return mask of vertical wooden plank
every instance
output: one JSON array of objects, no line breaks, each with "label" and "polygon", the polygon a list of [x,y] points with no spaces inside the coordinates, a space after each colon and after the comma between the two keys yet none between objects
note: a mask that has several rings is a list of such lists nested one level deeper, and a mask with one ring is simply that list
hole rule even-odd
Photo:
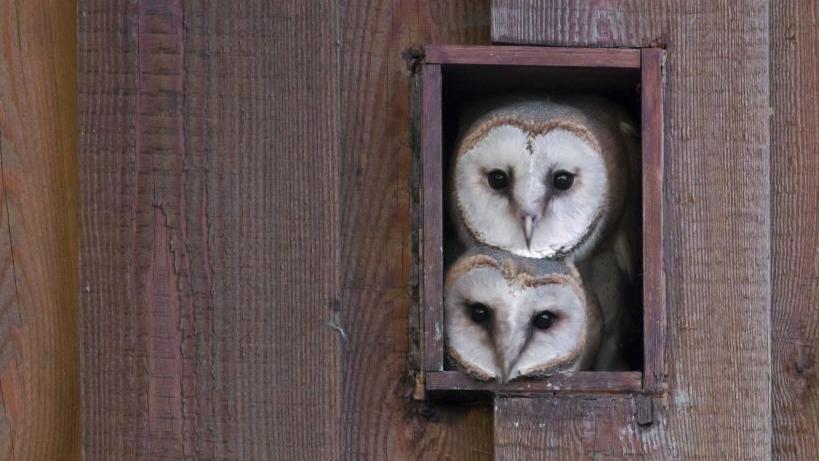
[{"label": "vertical wooden plank", "polygon": [[331,1],[284,5],[253,2],[183,2],[179,0],[85,1],[81,2],[83,238],[82,244],[85,452],[90,459],[206,459],[335,458],[340,451],[340,335],[333,328],[339,296],[339,104],[336,5]]},{"label": "vertical wooden plank", "polygon": [[[654,423],[644,427],[631,421],[632,406],[624,401],[594,398],[594,404],[562,399],[554,400],[555,412],[566,415],[577,424],[551,424],[541,401],[500,398],[495,404],[497,456],[502,459],[522,459],[549,454],[539,447],[558,446],[566,459],[597,455],[618,459],[636,456],[659,459],[696,458],[768,459],[771,452],[770,351],[770,209],[768,1],[756,0],[737,2],[619,2],[580,0],[565,2],[547,1],[497,0],[493,1],[493,38],[499,41],[561,45],[645,46],[654,43],[666,43],[666,184],[668,188],[665,220],[669,342],[669,389],[665,398],[653,402]],[[513,448],[518,443],[533,448],[523,456]]]},{"label": "vertical wooden plank", "polygon": [[137,441],[144,437],[144,386],[139,384],[133,370],[137,363],[135,358],[138,306],[129,292],[135,290],[130,259],[134,253],[135,206],[134,121],[137,81],[137,41],[133,13],[137,2],[128,0],[106,2],[79,1],[78,9],[79,46],[80,152],[82,211],[81,271],[82,301],[81,306],[83,443],[84,455],[90,459],[121,458],[145,456]]},{"label": "vertical wooden plank", "polygon": [[443,370],[443,271],[443,195],[443,160],[441,86],[441,65],[428,64],[423,67],[422,150],[422,181],[424,189],[421,193],[423,216],[422,278],[422,313],[424,320],[424,340],[423,344],[424,364],[423,369],[427,371],[439,371]]},{"label": "vertical wooden plank", "polygon": [[78,309],[79,190],[77,173],[76,20],[76,2],[40,0],[23,2],[4,0],[0,2],[0,182],[0,459],[79,459],[81,454],[80,431]]},{"label": "vertical wooden plank", "polygon": [[665,384],[666,323],[667,319],[666,310],[664,253],[664,215],[665,199],[663,187],[664,165],[663,145],[664,141],[663,134],[664,108],[663,102],[664,78],[664,53],[662,49],[646,48],[641,51],[641,79],[642,161],[643,168],[642,175],[643,253],[643,295],[644,313],[643,318],[645,363],[643,385],[648,393],[657,393],[662,391]]},{"label": "vertical wooden plank", "polygon": [[413,381],[411,373],[420,362],[410,346],[418,341],[409,328],[412,303],[412,227],[411,220],[413,145],[411,95],[410,48],[417,50],[426,43],[489,43],[489,3],[483,0],[432,1],[340,0],[340,85],[342,110],[341,125],[341,234],[342,300],[339,307],[340,325],[346,333],[343,351],[343,409],[340,427],[343,439],[342,459],[487,459],[492,457],[492,436],[491,409],[485,406],[447,404],[412,400]]},{"label": "vertical wooden plank", "polygon": [[797,460],[814,458],[819,451],[819,395],[817,357],[819,352],[819,207],[819,85],[819,9],[814,1],[795,2],[773,1],[771,7],[771,104],[773,111],[771,131],[772,235],[772,331],[773,377],[773,455],[775,459]]}]

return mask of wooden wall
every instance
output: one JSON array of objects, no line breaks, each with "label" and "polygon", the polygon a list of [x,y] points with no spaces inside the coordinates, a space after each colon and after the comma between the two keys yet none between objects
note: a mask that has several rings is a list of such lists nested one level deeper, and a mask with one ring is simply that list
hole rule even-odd
[{"label": "wooden wall", "polygon": [[[319,0],[296,2],[145,0],[82,0],[78,2],[81,207],[82,446],[87,459],[404,459],[654,458],[806,459],[816,452],[819,403],[815,354],[819,343],[817,221],[818,12],[813,2],[724,1],[474,0]],[[663,46],[667,48],[666,148],[669,326],[667,395],[653,402],[621,397],[497,399],[494,406],[414,402],[410,366],[412,141],[408,50],[429,43],[488,44],[492,38],[503,42],[593,46]],[[41,222],[55,243],[70,236],[70,203]],[[59,289],[74,290],[69,268],[50,267]],[[69,182],[68,160],[41,174]],[[51,247],[56,259],[72,256],[68,250]],[[44,227],[20,217],[33,232]]]},{"label": "wooden wall", "polygon": [[21,1],[0,0],[0,459],[39,460],[80,459],[79,306],[79,190],[77,154],[76,2],[63,0]]},{"label": "wooden wall", "polygon": [[819,250],[817,246],[817,202],[819,198],[817,129],[819,14],[815,2],[603,1],[494,0],[492,38],[501,42],[601,46],[662,46],[667,49],[666,148],[667,201],[670,212],[666,223],[669,302],[669,392],[666,399],[654,402],[655,422],[645,427],[632,420],[637,403],[610,398],[581,401],[502,401],[496,408],[496,441],[499,458],[522,459],[559,450],[562,457],[602,455],[606,457],[770,459],[813,459],[817,452],[819,397],[815,356],[819,342]]},{"label": "wooden wall", "polygon": [[319,1],[291,2],[143,0],[81,0],[79,9],[82,203],[83,432],[85,456],[90,459],[372,459],[460,459],[492,456],[491,408],[414,403],[408,363],[411,296],[411,194],[410,71],[402,52],[429,42],[489,43],[489,4],[484,1]]}]

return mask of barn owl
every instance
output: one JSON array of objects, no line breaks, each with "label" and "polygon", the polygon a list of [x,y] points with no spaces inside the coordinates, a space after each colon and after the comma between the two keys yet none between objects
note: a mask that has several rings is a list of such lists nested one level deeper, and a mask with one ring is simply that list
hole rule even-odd
[{"label": "barn owl", "polygon": [[468,247],[482,243],[520,256],[574,261],[600,301],[604,316],[605,340],[597,365],[597,369],[612,369],[619,360],[625,291],[633,282],[634,267],[639,257],[635,243],[638,208],[630,205],[639,201],[639,151],[634,128],[620,108],[603,98],[589,97],[532,98],[496,102],[462,132],[456,149],[450,182],[451,213],[461,240]]},{"label": "barn owl", "polygon": [[445,284],[445,329],[448,355],[463,370],[476,379],[506,382],[523,377],[541,377],[560,371],[578,371],[590,368],[597,352],[602,326],[601,315],[595,299],[584,290],[576,269],[570,264],[554,261],[521,258],[492,248],[476,247],[463,254],[448,271]]}]

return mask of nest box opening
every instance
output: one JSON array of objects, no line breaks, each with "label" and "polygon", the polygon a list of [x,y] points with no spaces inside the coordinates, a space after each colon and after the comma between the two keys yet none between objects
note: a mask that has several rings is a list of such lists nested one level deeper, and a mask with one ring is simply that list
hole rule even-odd
[{"label": "nest box opening", "polygon": [[[426,46],[423,64],[419,65],[421,81],[420,104],[420,149],[417,187],[418,197],[415,224],[418,238],[416,256],[419,278],[418,302],[422,335],[419,340],[425,392],[436,394],[501,392],[507,394],[625,392],[655,394],[663,391],[664,379],[665,308],[662,230],[663,116],[662,109],[663,51],[658,49],[605,49],[499,46],[436,46]],[[562,372],[501,382],[473,377],[454,364],[445,350],[447,339],[444,317],[445,278],[448,270],[469,248],[460,235],[447,204],[447,195],[453,175],[453,159],[466,108],[476,102],[510,95],[521,97],[584,95],[604,97],[622,109],[635,124],[638,136],[640,173],[638,191],[629,197],[639,216],[639,260],[634,269],[634,278],[624,290],[630,309],[635,313],[630,320],[633,333],[624,336],[622,343],[622,361],[615,369]]]}]

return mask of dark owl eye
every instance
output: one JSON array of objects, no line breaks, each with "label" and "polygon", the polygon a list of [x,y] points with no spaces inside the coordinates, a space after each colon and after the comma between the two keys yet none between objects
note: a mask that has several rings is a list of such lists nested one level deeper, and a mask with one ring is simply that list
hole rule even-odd
[{"label": "dark owl eye", "polygon": [[507,188],[509,184],[509,178],[506,172],[497,169],[490,171],[487,175],[488,184],[492,188],[496,190]]},{"label": "dark owl eye", "polygon": [[574,179],[574,175],[565,171],[561,170],[556,172],[553,176],[553,185],[555,189],[563,191],[567,190],[572,187]]},{"label": "dark owl eye", "polygon": [[490,318],[491,315],[490,310],[487,306],[481,303],[472,303],[467,306],[469,311],[470,317],[475,323],[481,324],[487,322]]},{"label": "dark owl eye", "polygon": [[552,325],[556,317],[552,312],[548,311],[543,311],[536,314],[532,319],[532,323],[534,327],[543,330],[549,329]]}]

